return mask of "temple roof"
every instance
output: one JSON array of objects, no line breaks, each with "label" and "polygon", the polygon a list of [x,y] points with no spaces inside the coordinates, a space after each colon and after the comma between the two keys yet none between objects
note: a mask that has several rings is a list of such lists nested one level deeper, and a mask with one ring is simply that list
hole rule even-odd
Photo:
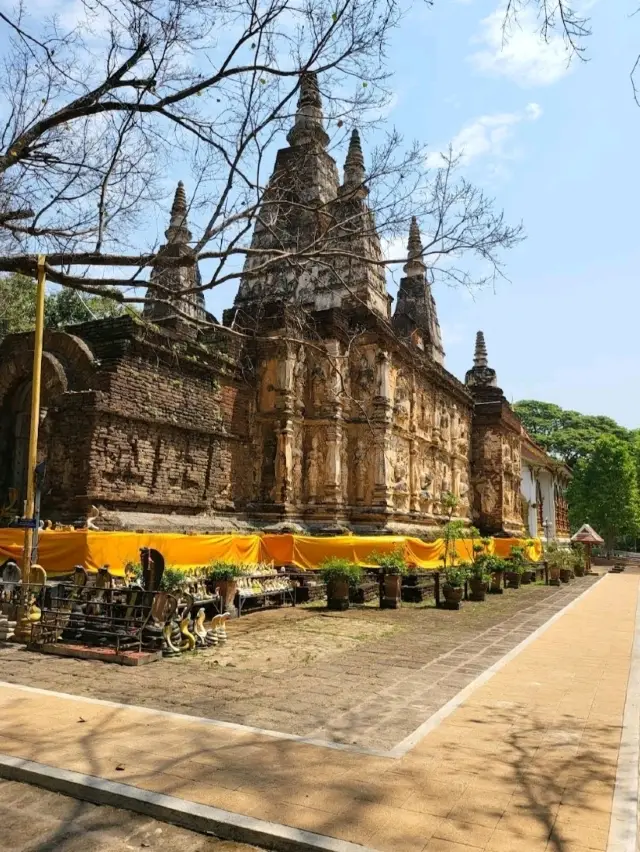
[{"label": "temple roof", "polygon": [[604,540],[600,535],[596,533],[590,525],[585,523],[571,538],[571,541],[578,543],[603,544]]}]

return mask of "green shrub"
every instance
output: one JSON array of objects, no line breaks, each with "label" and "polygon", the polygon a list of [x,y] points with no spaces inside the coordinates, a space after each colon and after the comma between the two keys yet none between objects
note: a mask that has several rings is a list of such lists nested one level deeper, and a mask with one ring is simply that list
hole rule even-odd
[{"label": "green shrub", "polygon": [[586,554],[584,545],[580,543],[573,544],[573,550],[571,551],[572,567],[574,568],[586,570]]},{"label": "green shrub", "polygon": [[561,570],[566,569],[571,570],[573,563],[573,554],[569,549],[563,548],[555,541],[550,541],[545,549],[544,558],[547,562],[549,567]]},{"label": "green shrub", "polygon": [[481,559],[477,559],[469,566],[468,573],[469,579],[486,583],[490,581],[490,574],[487,570],[485,561]]},{"label": "green shrub", "polygon": [[160,584],[160,590],[165,592],[172,593],[180,591],[185,584],[187,577],[186,573],[182,570],[170,566],[166,566],[163,572]]},{"label": "green shrub", "polygon": [[399,548],[389,553],[372,553],[370,557],[372,564],[379,566],[385,574],[401,575],[406,573],[408,569],[402,550]]},{"label": "green shrub", "polygon": [[456,588],[463,586],[469,575],[467,563],[456,567],[448,568],[445,572],[445,583],[451,587]]},{"label": "green shrub", "polygon": [[342,580],[346,580],[351,586],[355,586],[361,581],[362,573],[362,569],[356,564],[346,559],[337,557],[328,557],[319,566],[321,577],[325,583]]},{"label": "green shrub", "polygon": [[241,567],[234,563],[219,561],[215,561],[209,567],[209,571],[208,575],[210,580],[215,581],[225,581],[234,580],[243,573]]},{"label": "green shrub", "polygon": [[509,563],[505,560],[495,555],[484,554],[476,561],[477,565],[479,563],[483,571],[488,574],[499,573],[510,569]]}]

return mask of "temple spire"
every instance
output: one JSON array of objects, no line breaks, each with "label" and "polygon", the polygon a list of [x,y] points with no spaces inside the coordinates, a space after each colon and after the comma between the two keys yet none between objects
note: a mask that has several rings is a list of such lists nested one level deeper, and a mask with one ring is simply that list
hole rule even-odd
[{"label": "temple spire", "polygon": [[476,338],[473,363],[473,367],[466,373],[465,380],[465,385],[477,388],[493,388],[497,394],[498,392],[496,371],[489,367],[488,362],[488,355],[484,335],[482,331],[477,331]]},{"label": "temple spire", "polygon": [[408,244],[408,260],[403,268],[407,277],[413,277],[417,275],[424,275],[426,270],[426,266],[423,260],[423,248],[417,218],[413,216],[410,224]]},{"label": "temple spire", "polygon": [[488,355],[484,335],[482,331],[478,331],[476,335],[476,340],[474,356],[474,367],[488,367]]},{"label": "temple spire", "polygon": [[307,71],[301,74],[298,102],[294,125],[287,135],[287,140],[291,146],[295,147],[313,142],[318,142],[325,148],[329,142],[329,135],[324,131],[322,105],[316,73]]},{"label": "temple spire", "polygon": [[423,247],[417,219],[414,215],[410,224],[407,251],[408,260],[404,267],[404,276],[401,280],[393,320],[395,326],[403,335],[408,337],[427,353],[437,363],[444,365],[444,353],[441,334],[436,307],[426,272],[426,266],[423,259]]},{"label": "temple spire", "polygon": [[344,167],[344,185],[348,187],[354,187],[363,186],[365,179],[365,167],[359,131],[355,128],[352,132]]},{"label": "temple spire", "polygon": [[169,244],[175,244],[180,243],[187,244],[192,239],[192,235],[188,228],[187,221],[187,203],[185,190],[183,182],[179,180],[175,193],[171,210],[169,227],[165,233],[166,238]]}]

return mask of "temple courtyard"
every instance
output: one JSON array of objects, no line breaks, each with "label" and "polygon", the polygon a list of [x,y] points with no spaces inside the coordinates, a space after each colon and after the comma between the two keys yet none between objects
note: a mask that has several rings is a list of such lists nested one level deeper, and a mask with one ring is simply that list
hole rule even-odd
[{"label": "temple courtyard", "polygon": [[0,680],[126,704],[132,704],[316,739],[381,750],[390,749],[410,735],[429,717],[589,587],[598,578],[587,577],[557,588],[535,584],[488,597],[486,604],[466,602],[458,613],[434,608],[432,600],[422,605],[405,605],[399,610],[381,610],[374,604],[340,613],[328,612],[324,604],[257,612],[232,621],[228,627],[229,641],[223,649],[211,649],[135,669],[80,660],[45,656],[10,645],[0,652]]},{"label": "temple courtyard", "polygon": [[[231,626],[226,651],[192,662],[165,663],[132,670],[73,661],[56,661],[13,650],[2,652],[0,775],[11,780],[30,783],[263,848],[341,852],[471,852],[474,848],[495,852],[631,852],[636,849],[638,781],[638,692],[640,661],[635,643],[639,576],[629,570],[623,574],[578,580],[557,590],[537,586],[452,613],[410,607],[388,614],[366,609],[328,616],[319,611],[285,610],[240,619]],[[129,848],[155,843],[152,835]]]}]

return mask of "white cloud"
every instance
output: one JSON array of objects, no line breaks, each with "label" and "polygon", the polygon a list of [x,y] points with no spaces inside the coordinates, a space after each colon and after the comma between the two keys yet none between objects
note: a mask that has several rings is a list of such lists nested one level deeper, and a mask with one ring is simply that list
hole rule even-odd
[{"label": "white cloud", "polygon": [[472,43],[480,44],[482,48],[468,56],[469,60],[479,72],[507,77],[522,86],[551,85],[571,71],[570,54],[560,34],[549,34],[546,40],[541,37],[539,23],[532,9],[525,9],[519,16],[517,23],[511,24],[505,33],[503,29],[505,10],[502,4],[481,23],[481,33],[472,39]]},{"label": "white cloud", "polygon": [[[463,127],[451,141],[451,146],[454,156],[459,157],[464,165],[478,158],[485,157],[497,160],[514,158],[514,150],[508,145],[513,139],[516,126],[525,121],[537,121],[543,113],[541,105],[531,102],[521,112],[503,113],[481,116]],[[427,165],[436,168],[443,165],[443,152],[434,152],[427,156]]]}]

